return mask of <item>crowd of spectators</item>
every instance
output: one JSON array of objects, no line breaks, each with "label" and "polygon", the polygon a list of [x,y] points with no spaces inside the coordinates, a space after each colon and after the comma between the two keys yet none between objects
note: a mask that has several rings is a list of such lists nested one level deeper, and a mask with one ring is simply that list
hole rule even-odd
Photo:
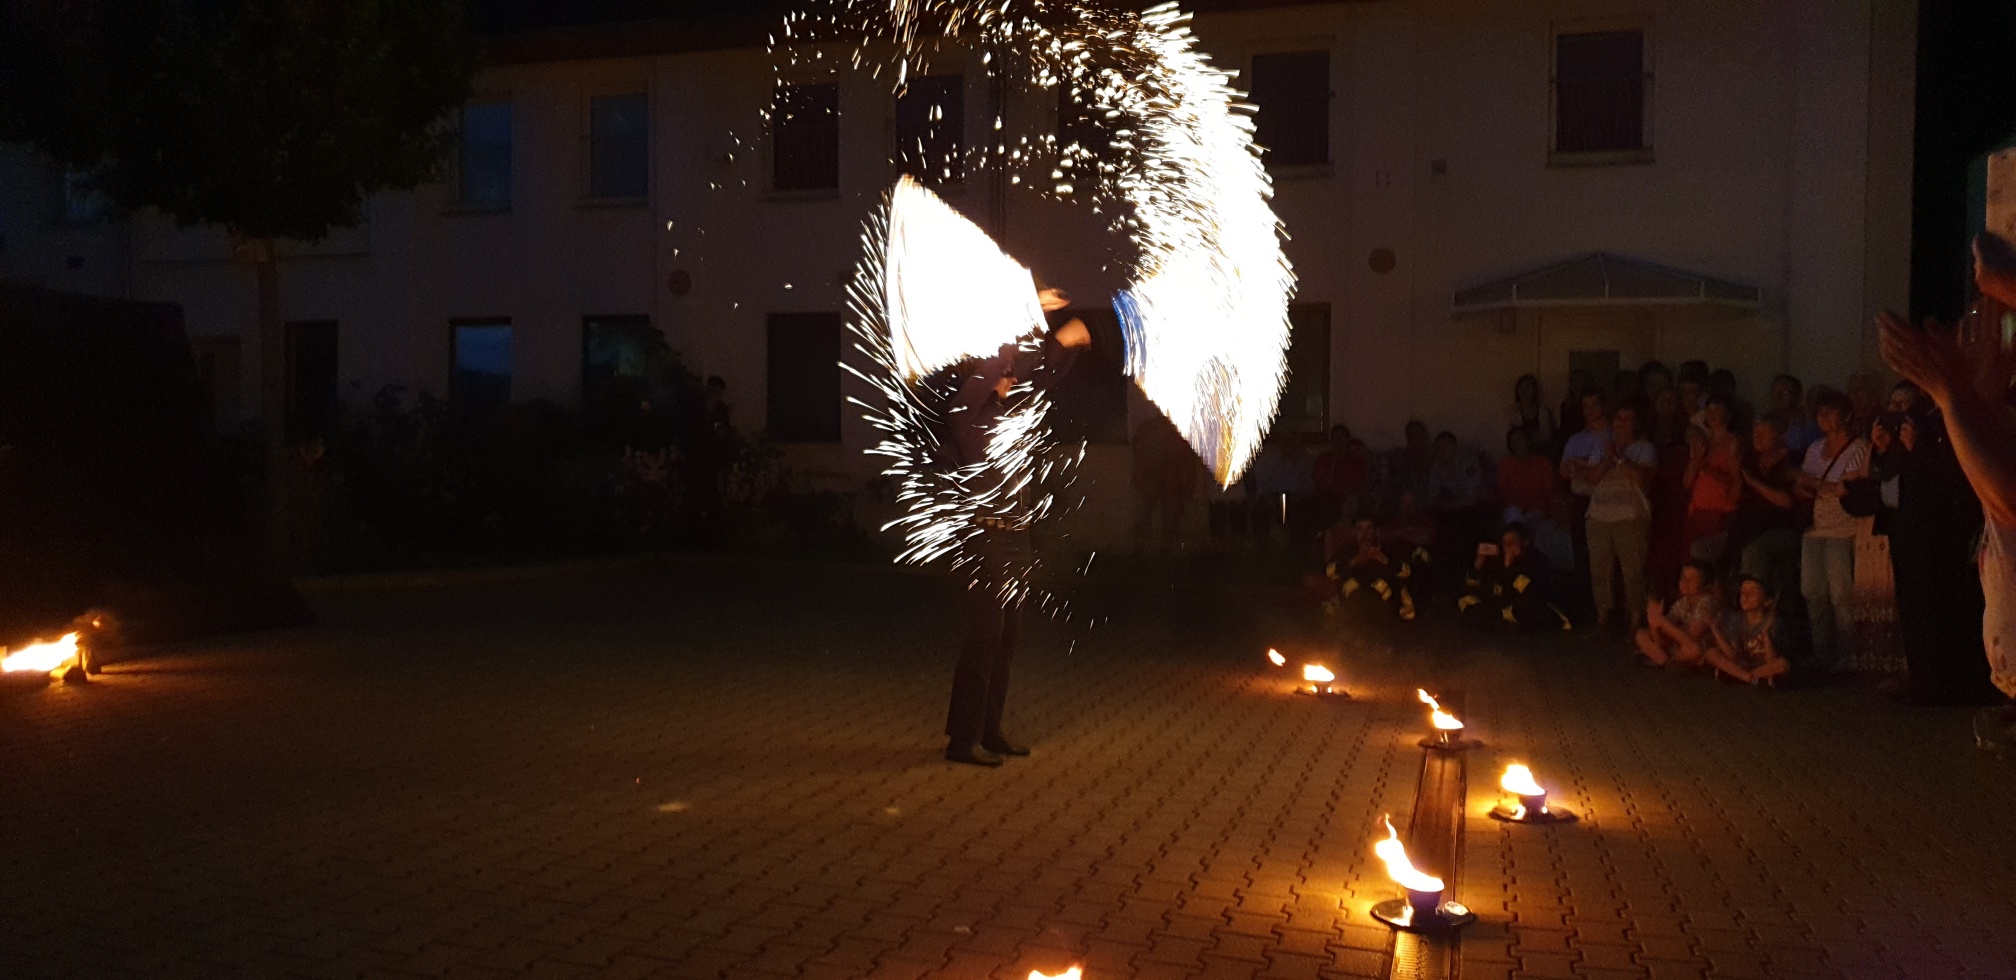
[{"label": "crowd of spectators", "polygon": [[[1399,448],[1379,453],[1344,425],[1333,426],[1318,452],[1293,434],[1273,438],[1239,486],[1208,489],[1211,538],[1215,548],[1272,550],[1323,569],[1320,586],[1330,607],[1348,617],[1413,621],[1430,603],[1454,609],[1464,623],[1496,631],[1568,631],[1626,642],[1650,665],[1691,667],[1746,682],[1771,683],[1789,672],[1822,673],[1847,666],[1855,633],[1857,543],[1872,534],[1887,535],[1896,586],[1897,635],[1910,671],[1902,696],[1921,703],[1978,703],[1994,699],[1977,633],[1983,594],[1968,551],[1983,519],[1932,401],[1908,380],[1887,391],[1862,376],[1842,389],[1806,387],[1791,374],[1772,379],[1764,406],[1743,400],[1734,373],[1692,360],[1673,368],[1653,360],[1602,385],[1578,371],[1565,398],[1552,407],[1532,374],[1514,383],[1502,455],[1494,458],[1416,420],[1406,423]],[[1137,436],[1137,483],[1144,545],[1153,524],[1175,541],[1169,487],[1194,497],[1194,483],[1142,476],[1179,451],[1181,439],[1150,424]]]}]

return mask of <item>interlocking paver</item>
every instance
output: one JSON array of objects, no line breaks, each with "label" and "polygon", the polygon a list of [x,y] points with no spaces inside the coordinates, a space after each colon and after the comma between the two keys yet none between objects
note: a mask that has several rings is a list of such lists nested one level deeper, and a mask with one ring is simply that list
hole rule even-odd
[{"label": "interlocking paver", "polygon": [[[945,583],[881,570],[725,563],[582,581],[352,594],[318,599],[326,625],[307,631],[212,640],[119,666],[92,685],[1,698],[0,960],[8,976],[483,976],[1004,978],[1082,961],[1091,980],[1372,977],[1382,968],[1389,935],[1366,911],[1395,892],[1368,851],[1380,813],[1408,814],[1419,762],[1417,685],[1465,690],[1465,719],[1489,747],[1474,754],[1457,895],[1484,915],[1461,952],[1464,977],[1992,977],[2016,956],[2000,912],[2016,888],[2016,847],[2000,821],[2016,808],[2016,778],[1967,748],[1965,713],[1895,709],[1849,689],[1767,693],[1628,668],[1623,656],[1574,645],[1479,640],[1431,625],[1388,641],[1323,639],[1291,604],[1259,591],[1092,590],[1084,605],[1116,619],[1071,648],[1067,629],[1031,621],[1010,715],[1039,755],[990,772],[943,764],[936,735],[958,625]],[[1509,827],[1487,819],[1499,763],[1525,760],[1583,820],[1565,828]],[[1268,644],[1333,660],[1357,698],[1341,705],[1298,699],[1257,658]]]}]

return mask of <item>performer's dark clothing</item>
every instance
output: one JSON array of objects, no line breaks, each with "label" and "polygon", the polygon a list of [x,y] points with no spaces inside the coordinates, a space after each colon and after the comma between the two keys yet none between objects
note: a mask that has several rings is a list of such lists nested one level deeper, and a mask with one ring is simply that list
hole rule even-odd
[{"label": "performer's dark clothing", "polygon": [[[1002,742],[1001,724],[1022,602],[1016,577],[1026,565],[1027,531],[985,524],[971,544],[975,567],[968,571],[969,586],[964,601],[968,630],[955,671],[945,731],[954,746]],[[1006,345],[996,356],[960,366],[960,382],[947,411],[952,462],[963,469],[985,461],[987,442],[996,422],[1014,405],[994,392],[997,381],[1009,374],[1040,389],[1052,384],[1068,370],[1077,352],[1046,338],[1040,352],[1023,352]],[[973,479],[998,483],[1000,474],[982,472]]]},{"label": "performer's dark clothing", "polygon": [[1472,567],[1466,577],[1464,594],[1458,600],[1459,612],[1466,626],[1477,629],[1498,632],[1567,631],[1571,622],[1550,599],[1545,583],[1547,573],[1536,552],[1528,551],[1508,566],[1496,558],[1488,559],[1482,569]]},{"label": "performer's dark clothing", "polygon": [[1919,421],[1915,450],[1904,450],[1900,443],[1876,458],[1877,479],[1898,478],[1898,507],[1886,515],[1900,644],[1907,663],[1909,699],[1926,704],[1987,703],[1999,702],[1990,680],[1979,627],[1986,603],[1972,549],[1983,523],[1982,510],[1936,417]]}]

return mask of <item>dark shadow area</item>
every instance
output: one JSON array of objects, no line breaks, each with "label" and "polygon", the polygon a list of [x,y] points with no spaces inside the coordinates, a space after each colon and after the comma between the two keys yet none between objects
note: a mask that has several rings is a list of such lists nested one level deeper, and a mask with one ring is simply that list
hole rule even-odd
[{"label": "dark shadow area", "polygon": [[120,642],[149,643],[235,631],[308,624],[313,617],[290,583],[260,552],[255,532],[257,509],[227,474],[216,441],[205,425],[202,398],[179,307],[73,295],[31,287],[0,287],[0,526],[0,642],[49,633],[89,610],[110,611]]}]

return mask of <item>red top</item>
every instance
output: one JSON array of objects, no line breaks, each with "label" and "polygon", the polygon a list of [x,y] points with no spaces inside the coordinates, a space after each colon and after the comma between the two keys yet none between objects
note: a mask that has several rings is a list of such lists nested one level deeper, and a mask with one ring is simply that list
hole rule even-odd
[{"label": "red top", "polygon": [[1535,453],[1523,458],[1509,455],[1497,462],[1496,489],[1501,504],[1506,507],[1516,507],[1527,513],[1544,513],[1558,487],[1555,467],[1546,456]]}]

